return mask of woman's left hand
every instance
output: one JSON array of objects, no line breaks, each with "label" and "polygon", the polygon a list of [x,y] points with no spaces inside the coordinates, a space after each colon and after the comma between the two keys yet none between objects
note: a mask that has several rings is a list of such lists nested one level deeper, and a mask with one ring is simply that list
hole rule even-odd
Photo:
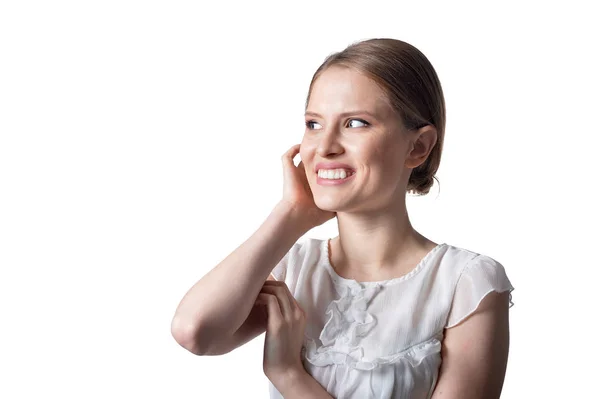
[{"label": "woman's left hand", "polygon": [[305,371],[301,358],[301,353],[306,322],[305,313],[296,301],[285,283],[281,281],[266,280],[254,304],[261,305],[266,305],[267,315],[267,324],[264,351],[263,370],[266,376],[272,381],[283,381]]}]

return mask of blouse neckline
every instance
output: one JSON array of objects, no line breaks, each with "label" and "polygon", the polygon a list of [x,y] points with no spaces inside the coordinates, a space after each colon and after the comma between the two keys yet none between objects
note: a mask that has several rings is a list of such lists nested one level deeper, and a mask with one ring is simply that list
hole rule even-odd
[{"label": "blouse neckline", "polygon": [[377,281],[359,281],[342,277],[334,269],[330,262],[329,243],[331,239],[329,238],[321,241],[321,251],[322,257],[321,262],[329,272],[334,282],[349,285],[365,287],[371,287],[377,285],[388,285],[398,283],[409,279],[415,275],[428,264],[428,260],[443,247],[447,245],[446,243],[440,243],[429,251],[418,263],[413,269],[406,274],[402,276],[390,279]]}]

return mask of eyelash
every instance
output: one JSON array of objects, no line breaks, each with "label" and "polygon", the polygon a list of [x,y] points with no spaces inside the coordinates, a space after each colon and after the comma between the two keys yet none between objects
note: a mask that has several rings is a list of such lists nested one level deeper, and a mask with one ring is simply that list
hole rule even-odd
[{"label": "eyelash", "polygon": [[[356,118],[354,118],[347,120],[350,121],[355,120],[360,122],[364,124],[365,126],[366,127],[371,126],[369,125],[371,124],[364,120]],[[317,122],[313,120],[310,120],[305,122],[305,126],[310,129],[312,130],[314,130],[310,128],[309,124],[313,123],[317,123]]]}]

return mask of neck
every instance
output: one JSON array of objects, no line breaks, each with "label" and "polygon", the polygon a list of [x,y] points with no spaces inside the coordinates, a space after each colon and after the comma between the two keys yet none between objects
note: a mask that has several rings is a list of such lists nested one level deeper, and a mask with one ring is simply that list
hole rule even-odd
[{"label": "neck", "polygon": [[403,203],[392,209],[380,210],[367,213],[353,213],[337,212],[339,236],[331,241],[332,257],[331,262],[337,270],[359,278],[382,276],[392,276],[412,270],[425,253],[436,244],[424,237],[413,228],[409,219],[405,204]]}]

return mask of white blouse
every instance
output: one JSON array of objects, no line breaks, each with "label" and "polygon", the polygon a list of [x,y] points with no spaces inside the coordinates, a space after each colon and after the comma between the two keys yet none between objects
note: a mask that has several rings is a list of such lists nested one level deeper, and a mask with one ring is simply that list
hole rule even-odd
[{"label": "white blouse", "polygon": [[[329,262],[328,240],[309,238],[296,242],[271,272],[276,280],[283,281],[306,314],[307,320],[301,356],[306,371],[315,379],[336,399],[401,399],[421,399],[430,398],[436,385],[441,358],[440,352],[445,328],[453,327],[476,310],[482,299],[492,291],[502,292],[509,291],[512,305],[512,286],[502,265],[490,257],[444,243],[439,244],[426,255],[411,272],[401,277],[383,281],[361,282],[339,276]],[[269,380],[270,399],[283,398]]]}]

